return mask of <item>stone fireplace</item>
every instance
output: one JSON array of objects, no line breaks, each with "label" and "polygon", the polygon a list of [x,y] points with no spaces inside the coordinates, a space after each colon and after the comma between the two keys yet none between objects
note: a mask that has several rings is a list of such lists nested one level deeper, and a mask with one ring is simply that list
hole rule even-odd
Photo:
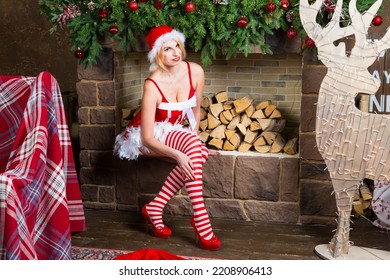
[{"label": "stone fireplace", "polygon": [[[216,59],[211,66],[205,67],[205,75],[206,81],[204,94],[214,94],[224,89],[231,98],[239,98],[248,94],[256,101],[271,100],[280,110],[287,123],[284,133],[287,138],[300,137],[300,152],[295,155],[248,152],[221,152],[221,156],[211,157],[204,167],[204,197],[211,217],[286,223],[333,223],[336,210],[331,185],[324,170],[324,165],[316,152],[313,122],[315,118],[315,101],[319,86],[325,72],[321,65],[307,65],[304,58],[295,47],[295,51],[280,51],[273,55],[251,54],[247,57],[240,55],[230,60]],[[139,211],[141,206],[155,196],[173,165],[154,158],[142,158],[137,161],[120,160],[112,152],[115,137],[122,128],[122,108],[136,108],[140,104],[143,82],[148,74],[148,64],[145,51],[133,51],[125,61],[122,53],[109,45],[105,45],[96,65],[91,68],[78,67],[79,82],[77,84],[80,152],[79,156],[80,168],[80,182],[85,208],[102,209],[116,211]],[[167,206],[165,214],[191,215],[191,207],[185,191],[181,190]],[[200,63],[200,54],[188,53],[188,60]]]}]

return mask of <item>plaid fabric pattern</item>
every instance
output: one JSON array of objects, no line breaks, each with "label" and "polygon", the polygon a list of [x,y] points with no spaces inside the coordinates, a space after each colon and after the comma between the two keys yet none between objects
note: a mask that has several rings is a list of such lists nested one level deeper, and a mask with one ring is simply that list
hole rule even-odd
[{"label": "plaid fabric pattern", "polygon": [[49,72],[42,72],[36,77],[12,76],[0,76],[0,259],[71,259],[71,232],[85,231],[85,218],[67,123],[60,90],[57,81]]}]

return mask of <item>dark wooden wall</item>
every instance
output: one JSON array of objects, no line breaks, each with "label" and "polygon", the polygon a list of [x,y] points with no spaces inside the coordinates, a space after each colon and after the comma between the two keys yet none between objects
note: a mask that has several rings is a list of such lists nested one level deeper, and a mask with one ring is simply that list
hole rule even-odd
[{"label": "dark wooden wall", "polygon": [[7,75],[21,75],[34,76],[43,71],[48,71],[54,75],[59,82],[62,92],[75,91],[77,79],[77,65],[78,61],[70,50],[70,44],[65,30],[54,34],[50,34],[51,23],[48,20],[45,15],[40,14],[38,0],[0,0],[0,32],[1,36],[0,51],[0,74]]}]

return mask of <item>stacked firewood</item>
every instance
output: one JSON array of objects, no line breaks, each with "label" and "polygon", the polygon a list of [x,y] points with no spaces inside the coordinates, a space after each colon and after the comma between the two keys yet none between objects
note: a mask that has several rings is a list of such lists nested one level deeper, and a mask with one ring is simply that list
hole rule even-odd
[{"label": "stacked firewood", "polygon": [[364,180],[360,187],[356,190],[353,203],[352,205],[353,207],[353,212],[355,217],[364,216],[369,217],[372,213],[372,209],[371,207],[373,195],[372,189],[374,188],[373,183],[373,181],[368,180]]},{"label": "stacked firewood", "polygon": [[286,123],[276,105],[268,100],[260,102],[256,102],[248,95],[236,100],[229,99],[226,91],[222,91],[212,95],[204,95],[201,104],[201,119],[199,127],[199,135],[202,140],[207,146],[220,150],[246,152],[251,150],[263,153],[276,153],[297,154],[297,138],[287,140],[281,135]]}]

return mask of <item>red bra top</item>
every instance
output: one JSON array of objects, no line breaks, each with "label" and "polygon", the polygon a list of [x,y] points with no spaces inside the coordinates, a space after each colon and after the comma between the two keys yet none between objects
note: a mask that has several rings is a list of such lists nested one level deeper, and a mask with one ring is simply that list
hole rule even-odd
[{"label": "red bra top", "polygon": [[[158,105],[156,109],[155,122],[162,122],[167,121],[174,124],[182,123],[186,115],[192,114],[192,107],[196,107],[196,98],[195,91],[192,84],[191,70],[188,62],[186,62],[188,67],[188,71],[190,86],[190,90],[189,95],[187,101],[179,102],[168,102],[163,93],[156,82],[149,78],[145,79],[154,83],[162,97],[162,102]],[[140,126],[141,122],[141,110],[135,116],[129,123],[128,126],[136,127]]]}]

